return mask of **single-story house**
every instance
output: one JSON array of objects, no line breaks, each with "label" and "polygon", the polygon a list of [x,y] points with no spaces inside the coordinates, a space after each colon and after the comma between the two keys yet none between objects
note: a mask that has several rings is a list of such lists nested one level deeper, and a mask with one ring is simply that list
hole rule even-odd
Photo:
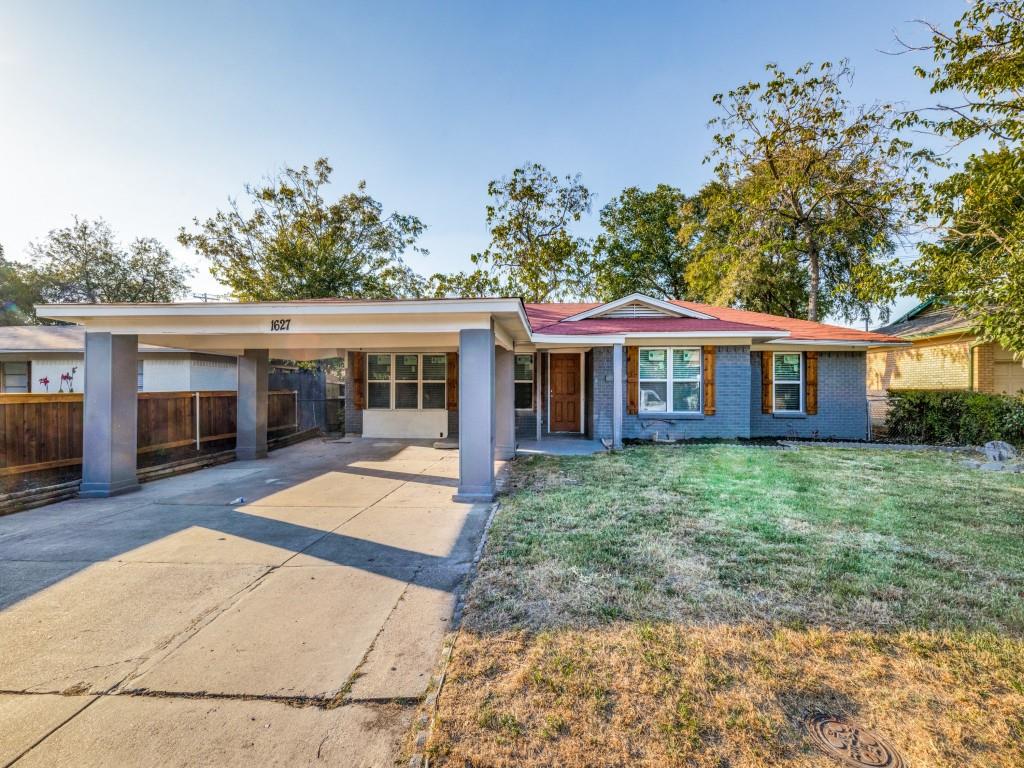
[{"label": "single-story house", "polygon": [[36,308],[40,316],[84,325],[89,388],[85,396],[86,442],[82,494],[107,495],[135,489],[135,359],[139,342],[238,357],[237,455],[244,460],[266,456],[267,369],[271,357],[307,361],[346,355],[346,431],[376,438],[458,438],[460,469],[458,500],[490,500],[494,492],[494,460],[514,457],[518,440],[543,440],[551,435],[584,436],[620,445],[625,439],[803,437],[862,439],[868,434],[866,355],[869,349],[904,344],[888,335],[683,301],[668,301],[637,294],[606,303],[525,304],[518,298],[371,300],[322,299],[285,302],[229,303],[45,305]]},{"label": "single-story house", "polygon": [[[0,393],[85,392],[85,328],[78,326],[2,326],[0,330]],[[136,390],[148,392],[173,391],[236,390],[235,358],[144,344],[139,344],[136,365]]]},{"label": "single-story house", "polygon": [[868,353],[868,387],[870,396],[883,396],[888,390],[911,389],[954,389],[993,393],[1013,394],[1024,390],[1024,362],[998,344],[981,340],[972,329],[970,320],[936,296],[921,303],[890,324],[877,330],[882,333],[902,339],[911,345],[903,348],[877,348]]}]

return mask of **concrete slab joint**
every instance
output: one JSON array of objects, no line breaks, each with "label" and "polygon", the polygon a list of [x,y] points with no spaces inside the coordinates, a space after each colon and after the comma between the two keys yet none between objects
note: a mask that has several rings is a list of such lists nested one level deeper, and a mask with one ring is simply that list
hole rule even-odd
[{"label": "concrete slab joint", "polygon": [[459,371],[459,484],[455,500],[466,502],[488,502],[493,500],[495,492],[494,465],[495,447],[495,341],[493,327],[486,329],[460,329]]},{"label": "concrete slab joint", "polygon": [[136,490],[140,487],[136,475],[137,442],[137,369],[138,341],[136,335],[115,335],[108,332],[86,332],[85,357],[86,378],[89,384],[84,395],[83,463],[80,495],[84,497],[108,497]]}]

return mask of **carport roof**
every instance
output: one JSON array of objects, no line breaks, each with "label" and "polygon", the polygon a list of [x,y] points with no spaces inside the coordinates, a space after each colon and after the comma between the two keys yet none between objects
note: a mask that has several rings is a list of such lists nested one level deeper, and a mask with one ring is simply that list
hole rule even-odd
[{"label": "carport roof", "polygon": [[457,348],[461,330],[493,328],[497,343],[508,349],[530,341],[530,328],[521,298],[467,298],[463,299],[409,299],[399,300],[317,299],[259,302],[207,302],[104,304],[56,304],[36,306],[38,316],[85,325],[87,330],[135,335],[143,343],[225,354],[240,354],[247,349],[268,349],[273,357],[302,360],[333,357],[345,349],[398,349],[412,345],[421,348]]}]

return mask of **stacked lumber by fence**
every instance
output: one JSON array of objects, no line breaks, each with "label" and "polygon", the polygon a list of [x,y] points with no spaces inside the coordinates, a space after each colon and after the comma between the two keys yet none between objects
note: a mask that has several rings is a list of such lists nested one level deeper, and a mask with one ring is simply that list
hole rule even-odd
[{"label": "stacked lumber by fence", "polygon": [[[83,398],[82,393],[54,393],[50,394],[0,394],[0,476],[68,467],[82,464]],[[144,392],[138,394],[138,436],[137,449],[139,454],[193,447],[198,451],[207,443],[235,438],[236,392]],[[297,430],[296,394],[291,391],[273,391],[268,394],[268,434],[273,437]]]}]

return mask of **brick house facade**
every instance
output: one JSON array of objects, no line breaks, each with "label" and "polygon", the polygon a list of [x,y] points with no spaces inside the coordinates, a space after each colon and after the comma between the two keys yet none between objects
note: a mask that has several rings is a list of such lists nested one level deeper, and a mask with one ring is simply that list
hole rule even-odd
[{"label": "brick house facade", "polygon": [[987,393],[1013,394],[1024,390],[1024,365],[1013,354],[996,343],[984,342],[972,331],[970,322],[952,307],[945,305],[938,299],[929,299],[878,332],[901,338],[911,346],[900,348],[876,348],[867,353],[867,389],[873,426],[880,429],[884,423],[888,392],[909,389],[936,389],[969,390]]},{"label": "brick house facade", "polygon": [[[595,440],[668,440],[790,437],[832,439],[863,439],[868,436],[867,373],[869,348],[899,343],[886,336],[802,321],[684,302],[662,302],[639,295],[608,304],[525,304],[535,343],[514,349],[516,371],[531,370],[528,380],[518,379],[513,431],[520,442],[573,434]],[[577,400],[579,415],[567,426],[559,412],[558,375],[551,372],[555,359],[579,376]],[[346,432],[384,436],[371,427],[364,432],[366,414],[377,417],[358,397],[346,398]],[[348,351],[346,390],[359,392],[355,376],[366,376],[365,365],[355,359],[373,351]],[[459,404],[449,401],[446,437],[458,436]],[[788,363],[792,382],[773,382],[776,366],[782,376]],[[792,402],[780,405],[775,396],[784,390]]]}]

